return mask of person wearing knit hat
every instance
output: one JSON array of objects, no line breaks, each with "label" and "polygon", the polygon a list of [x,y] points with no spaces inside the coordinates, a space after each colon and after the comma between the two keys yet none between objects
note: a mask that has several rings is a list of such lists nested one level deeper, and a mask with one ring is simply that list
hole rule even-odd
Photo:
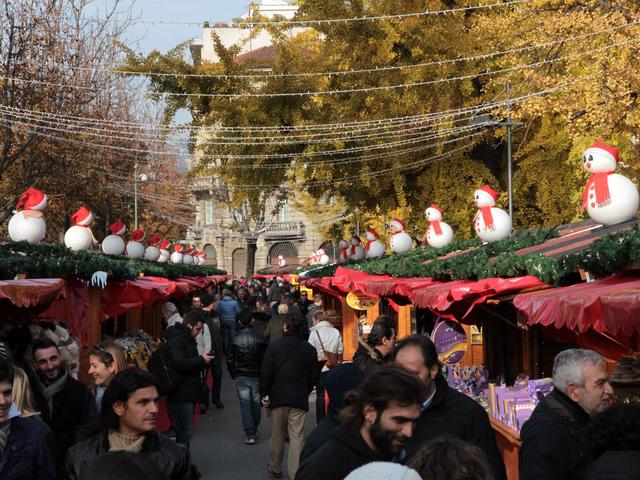
[{"label": "person wearing knit hat", "polygon": [[296,480],[341,480],[359,467],[372,462],[387,462],[399,457],[405,445],[412,435],[414,422],[420,415],[420,405],[426,394],[424,386],[417,376],[400,366],[392,364],[382,366],[370,372],[358,389],[347,394],[341,417],[343,423],[332,431],[330,440],[303,463],[297,471]]},{"label": "person wearing knit hat", "polygon": [[414,470],[405,466],[389,462],[372,462],[356,469],[347,476],[344,480],[421,480],[421,476]]}]

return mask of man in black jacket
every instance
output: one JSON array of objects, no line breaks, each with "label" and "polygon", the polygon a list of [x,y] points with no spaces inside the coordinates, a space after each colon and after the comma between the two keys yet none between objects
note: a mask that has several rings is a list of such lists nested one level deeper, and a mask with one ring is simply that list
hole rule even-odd
[{"label": "man in black jacket", "polygon": [[469,397],[451,388],[441,373],[435,346],[430,339],[422,335],[414,335],[404,338],[396,345],[395,361],[417,375],[425,386],[426,395],[422,400],[422,412],[416,426],[414,435],[407,445],[407,453],[410,458],[429,440],[448,434],[477,445],[485,452],[490,463],[496,480],[506,480],[506,473],[503,460],[497,446],[495,434],[486,412],[479,404]]},{"label": "man in black jacket", "polygon": [[285,438],[288,431],[289,442],[288,471],[290,478],[295,478],[303,442],[303,434],[305,417],[308,410],[308,397],[319,376],[316,349],[307,342],[304,321],[296,315],[286,314],[284,321],[284,337],[269,344],[262,366],[259,385],[260,394],[263,398],[263,406],[270,408],[270,414],[272,422],[272,434],[270,442],[270,452],[267,470],[276,477],[281,477]]},{"label": "man in black jacket", "polygon": [[353,363],[361,369],[365,374],[384,363],[389,358],[393,351],[396,335],[393,322],[390,317],[381,314],[374,322],[366,341],[359,340],[360,343],[353,357]]},{"label": "man in black jacket", "polygon": [[248,310],[243,310],[240,314],[238,320],[239,331],[233,337],[227,360],[228,369],[231,377],[235,379],[236,390],[240,406],[243,427],[246,435],[245,443],[249,445],[255,444],[257,432],[261,417],[261,399],[259,389],[260,370],[267,346],[266,338],[252,327],[252,313]]},{"label": "man in black jacket", "polygon": [[395,365],[384,365],[372,371],[356,391],[348,394],[345,402],[346,406],[341,415],[344,423],[331,431],[331,439],[301,465],[295,480],[342,480],[351,472],[365,464],[378,461],[393,461],[402,451],[407,442],[413,435],[413,426],[420,413],[420,407],[424,394],[424,387],[417,377],[402,367]]},{"label": "man in black jacket", "polygon": [[213,382],[211,396],[211,401],[219,409],[225,408],[221,400],[222,364],[223,350],[222,327],[220,319],[217,312],[217,302],[216,297],[206,294],[201,296],[202,306],[202,311],[205,316],[205,321],[207,324],[211,335],[212,349],[214,357],[210,364],[211,373]]},{"label": "man in black jacket", "polygon": [[609,381],[604,359],[594,351],[581,349],[570,349],[559,353],[554,360],[553,375],[554,390],[542,401],[538,404],[529,420],[525,423],[521,431],[522,445],[519,454],[519,464],[520,480],[558,480],[583,479],[589,459],[585,443],[585,428],[595,414],[604,411],[612,403],[613,391]]},{"label": "man in black jacket", "polygon": [[200,388],[201,372],[212,360],[213,356],[207,354],[199,355],[197,349],[195,337],[202,331],[203,325],[202,315],[198,312],[194,311],[185,314],[183,323],[177,323],[166,331],[168,359],[173,368],[181,377],[181,381],[177,388],[168,394],[168,408],[172,424],[176,432],[176,441],[188,447],[193,433],[193,418]]},{"label": "man in black jacket", "polygon": [[129,368],[115,375],[104,393],[101,412],[102,429],[95,435],[71,448],[68,453],[66,474],[65,479],[76,480],[80,477],[82,470],[98,456],[108,451],[125,451],[140,454],[159,467],[170,480],[190,480],[192,476],[189,453],[186,448],[173,442],[168,438],[156,432],[159,396],[155,379],[148,373],[138,368]]},{"label": "man in black jacket", "polygon": [[90,414],[90,410],[93,403],[90,392],[86,387],[69,375],[64,366],[57,345],[51,340],[47,338],[42,338],[35,341],[32,347],[32,354],[37,370],[37,384],[33,388],[39,390],[35,396],[43,399],[43,403],[37,406],[42,413],[42,418],[50,427],[55,441],[52,446],[52,455],[58,473],[62,472],[67,451],[74,442],[81,427],[87,424]]}]

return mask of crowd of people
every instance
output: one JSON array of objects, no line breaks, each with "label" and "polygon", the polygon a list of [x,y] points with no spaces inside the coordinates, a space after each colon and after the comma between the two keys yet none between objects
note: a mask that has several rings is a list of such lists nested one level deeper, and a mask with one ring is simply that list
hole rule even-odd
[{"label": "crowd of people", "polygon": [[[272,426],[265,472],[277,479],[285,473],[298,480],[367,479],[506,480],[508,476],[487,413],[476,401],[448,386],[433,342],[423,334],[397,339],[394,319],[381,314],[359,339],[353,361],[343,362],[343,344],[340,332],[331,321],[337,316],[322,305],[324,300],[278,278],[270,282],[235,282],[197,292],[183,300],[161,305],[165,329],[157,353],[163,372],[129,365],[122,349],[112,341],[103,341],[88,350],[90,385],[79,383],[63,360],[63,347],[47,336],[21,337],[17,345],[0,341],[0,479],[43,479],[98,480],[140,478],[187,480],[201,477],[189,454],[196,410],[225,409],[220,397],[224,363],[234,384],[246,446],[256,445],[265,412]],[[637,405],[614,404],[604,359],[592,350],[567,349],[554,358],[553,391],[539,403],[521,432],[520,478],[524,480],[637,479],[640,472],[640,413]],[[165,397],[171,429],[158,433],[161,397]],[[310,397],[315,389],[315,427],[305,439]]]}]

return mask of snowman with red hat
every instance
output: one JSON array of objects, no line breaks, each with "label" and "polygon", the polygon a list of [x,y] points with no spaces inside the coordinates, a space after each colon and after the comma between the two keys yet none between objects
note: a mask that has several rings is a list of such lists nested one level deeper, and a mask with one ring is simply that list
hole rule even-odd
[{"label": "snowman with red hat", "polygon": [[183,264],[192,264],[194,263],[194,259],[193,255],[194,253],[194,249],[192,248],[187,248],[183,256],[183,261],[182,259]]},{"label": "snowman with red hat", "polygon": [[64,242],[67,247],[68,248],[74,251],[84,251],[89,249],[93,243],[97,243],[90,229],[90,226],[93,220],[93,215],[91,211],[84,207],[82,207],[71,216],[71,221],[75,224],[67,230],[64,236]]},{"label": "snowman with red hat", "polygon": [[389,245],[394,253],[404,253],[411,250],[413,243],[412,237],[405,232],[406,226],[403,220],[396,218],[389,223],[392,234],[389,243]]},{"label": "snowman with red hat", "polygon": [[122,255],[125,249],[124,233],[126,232],[126,226],[118,217],[114,223],[110,224],[109,227],[111,234],[105,237],[102,243],[102,250],[105,254],[114,255]]},{"label": "snowman with red hat", "polygon": [[339,259],[337,259],[341,262],[345,262],[349,260],[349,256],[350,242],[344,239],[342,239],[341,241],[340,239],[338,246],[340,250]]},{"label": "snowman with red hat", "polygon": [[145,253],[145,249],[142,242],[145,236],[144,232],[140,229],[137,229],[132,232],[131,236],[131,240],[127,243],[126,248],[126,256],[132,259],[136,259],[143,258]]},{"label": "snowman with red hat", "polygon": [[160,250],[159,248],[161,240],[157,234],[154,234],[150,239],[147,247],[145,251],[144,258],[147,260],[154,261],[158,260],[160,254]]},{"label": "snowman with red hat", "polygon": [[359,236],[354,234],[350,241],[350,245],[349,258],[352,260],[361,260],[365,258],[366,253],[364,248],[361,244],[361,240]]},{"label": "snowman with red hat", "polygon": [[198,265],[206,265],[207,257],[206,259],[206,254],[204,250],[199,250],[197,253],[197,261]]},{"label": "snowman with red hat", "polygon": [[180,244],[176,244],[174,247],[174,251],[171,255],[170,259],[172,263],[176,264],[180,264],[183,263],[183,253],[184,246]]},{"label": "snowman with red hat", "polygon": [[378,258],[384,255],[385,251],[385,247],[383,243],[379,240],[379,235],[376,230],[371,228],[366,231],[365,236],[367,242],[365,246],[365,254],[367,259],[374,258]]},{"label": "snowman with red hat", "polygon": [[325,265],[329,264],[330,263],[330,259],[328,255],[326,253],[324,249],[320,248],[316,253],[316,257],[317,259],[316,264]]},{"label": "snowman with red hat", "polygon": [[425,235],[426,242],[433,248],[441,248],[452,242],[454,236],[451,227],[446,223],[442,221],[443,212],[436,204],[431,204],[425,211],[425,215],[428,225]]},{"label": "snowman with red hat", "polygon": [[288,264],[282,255],[279,255],[278,258],[278,266],[280,267],[284,267]]},{"label": "snowman with red hat", "polygon": [[475,216],[473,221],[475,230],[480,239],[485,242],[492,242],[504,239],[510,236],[512,228],[512,222],[510,217],[507,212],[495,206],[498,198],[500,195],[487,184],[474,192],[474,202],[479,209]]},{"label": "snowman with red hat", "polygon": [[[42,211],[46,208],[48,201],[46,194],[38,189],[31,187],[24,192],[19,199],[14,214],[9,222],[8,229],[10,238],[14,241],[26,241],[31,244],[38,243],[44,239],[46,232],[46,223]],[[24,210],[18,210],[23,206]]]},{"label": "snowman with red hat", "polygon": [[591,175],[586,185],[583,195],[582,209],[586,208],[589,215],[594,221],[606,225],[611,225],[628,221],[636,216],[639,204],[638,190],[631,180],[624,176],[614,173],[619,159],[619,149],[605,144],[598,140],[582,154],[584,167]]},{"label": "snowman with red hat", "polygon": [[168,262],[170,258],[170,254],[169,250],[170,246],[171,245],[169,240],[163,240],[160,244],[160,254],[157,260],[157,262],[162,263],[166,263]]}]

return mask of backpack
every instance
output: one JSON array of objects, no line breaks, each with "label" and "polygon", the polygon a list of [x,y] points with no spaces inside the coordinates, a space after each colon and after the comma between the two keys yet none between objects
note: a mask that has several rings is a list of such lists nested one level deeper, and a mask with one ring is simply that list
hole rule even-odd
[{"label": "backpack", "polygon": [[158,349],[153,353],[147,364],[148,371],[154,376],[158,383],[158,388],[160,396],[164,396],[176,390],[182,384],[182,378],[180,374],[176,372],[171,363],[167,347],[167,343],[162,343]]}]

